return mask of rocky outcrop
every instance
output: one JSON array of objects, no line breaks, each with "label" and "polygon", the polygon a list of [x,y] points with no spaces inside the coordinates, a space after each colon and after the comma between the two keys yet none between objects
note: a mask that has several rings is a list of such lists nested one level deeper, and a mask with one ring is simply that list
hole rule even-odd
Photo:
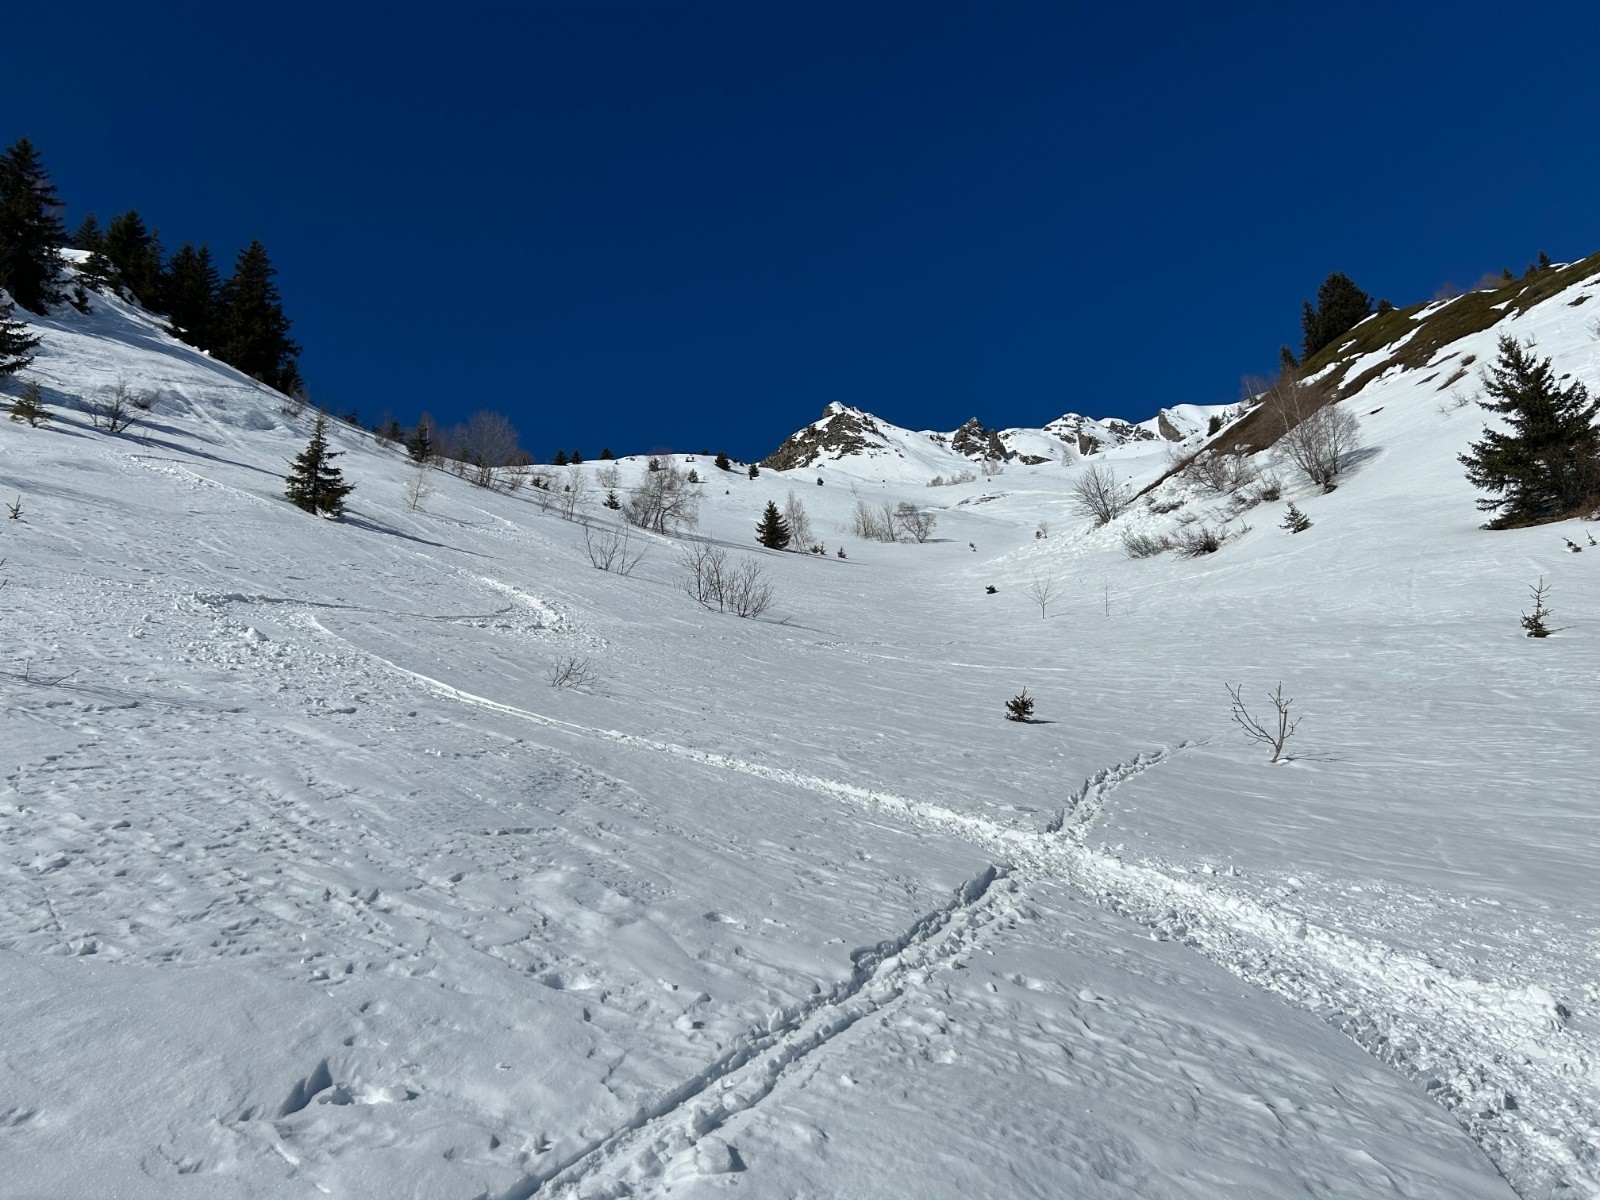
[{"label": "rocky outcrop", "polygon": [[1167,412],[1164,408],[1157,414],[1157,430],[1161,437],[1169,441],[1181,441],[1184,437],[1183,433],[1172,423],[1168,416]]},{"label": "rocky outcrop", "polygon": [[809,466],[821,459],[836,459],[849,455],[887,447],[881,430],[870,414],[835,403],[829,403],[821,419],[787,438],[778,449],[761,461],[760,466],[777,471]]},{"label": "rocky outcrop", "polygon": [[988,429],[974,416],[952,434],[949,445],[952,450],[967,457],[980,460],[1005,460],[1009,455],[997,432]]}]

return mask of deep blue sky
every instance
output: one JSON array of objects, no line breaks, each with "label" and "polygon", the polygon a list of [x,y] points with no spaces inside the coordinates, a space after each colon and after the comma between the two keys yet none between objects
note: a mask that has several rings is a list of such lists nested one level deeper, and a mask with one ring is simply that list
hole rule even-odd
[{"label": "deep blue sky", "polygon": [[253,236],[271,252],[312,395],[334,411],[460,420],[480,406],[510,413],[529,452],[719,448],[758,457],[836,398],[912,427],[1039,425],[1066,411],[1140,419],[1166,404],[1233,402],[1241,375],[1272,369],[1280,342],[1298,345],[1300,303],[1332,269],[1403,305],[1546,251],[1560,261],[1600,250],[1600,92],[1595,66],[1600,20],[1592,3],[1101,5],[1048,2],[788,3],[772,0],[205,4],[14,4],[0,89],[0,141],[32,137],[68,206],[69,221],[136,207],[168,244],[207,240],[225,264]]}]

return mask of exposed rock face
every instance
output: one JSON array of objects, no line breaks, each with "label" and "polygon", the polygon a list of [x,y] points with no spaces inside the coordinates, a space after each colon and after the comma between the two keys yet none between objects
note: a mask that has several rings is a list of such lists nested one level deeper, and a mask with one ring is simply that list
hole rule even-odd
[{"label": "exposed rock face", "polygon": [[887,447],[880,428],[870,415],[837,403],[829,403],[820,420],[790,436],[778,449],[761,461],[760,466],[775,470],[784,470],[811,465],[824,457],[834,459],[868,450]]},{"label": "exposed rock face", "polygon": [[1008,454],[997,432],[985,428],[977,418],[973,416],[951,436],[950,449],[969,458],[984,460],[1005,460]]},{"label": "exposed rock face", "polygon": [[1184,436],[1168,417],[1167,412],[1164,408],[1157,414],[1157,428],[1161,437],[1170,441],[1182,441]]}]

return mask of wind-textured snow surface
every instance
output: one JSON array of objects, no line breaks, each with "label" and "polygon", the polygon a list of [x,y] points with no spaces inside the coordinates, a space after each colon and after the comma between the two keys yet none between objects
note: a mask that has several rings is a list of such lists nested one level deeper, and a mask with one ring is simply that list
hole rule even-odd
[{"label": "wind-textured snow surface", "polygon": [[[1600,895],[1595,774],[1600,558],[1581,523],[1489,534],[1454,459],[1482,424],[1416,372],[1378,380],[1354,399],[1368,450],[1334,494],[1289,487],[1251,508],[1173,483],[1103,530],[1071,512],[1077,455],[944,488],[851,459],[755,479],[676,456],[704,477],[700,533],[769,573],[778,599],[760,621],[706,611],[681,589],[680,540],[633,535],[649,554],[630,577],[591,568],[583,530],[528,491],[496,494],[434,471],[438,493],[416,512],[401,500],[409,466],[352,429],[333,433],[356,493],[343,523],[306,517],[281,500],[283,470],[309,430],[275,395],[170,339],[144,314],[98,298],[95,314],[44,321],[37,377],[57,418],[39,430],[0,421],[0,492],[23,516],[0,524],[0,1015],[0,1164],[8,1197],[579,1197],[1600,1197]],[[1505,325],[1593,384],[1600,361],[1577,288]],[[1230,725],[1226,682],[1259,703],[1281,679],[1305,720],[1278,766]],[[843,532],[855,503],[910,500],[937,513],[936,539],[924,545],[865,543]],[[1120,530],[1172,531],[1186,520],[1225,524],[1233,540],[1201,559],[1124,557]],[[766,553],[752,541],[764,503],[795,491],[827,555]],[[118,380],[158,396],[148,417],[121,437],[93,431],[75,405]],[[1166,469],[1164,444],[1134,441],[1095,456],[1138,485]],[[1521,636],[1527,588],[1543,574],[1561,633],[1543,642]],[[553,689],[552,667],[587,658],[590,683]],[[1003,721],[1003,703],[1026,686],[1038,722]],[[1277,528],[1289,498],[1315,521],[1298,536]],[[1494,330],[1448,350],[1492,359]],[[1036,578],[1058,587],[1044,613],[1025,593]],[[646,467],[621,463],[623,493]]]}]

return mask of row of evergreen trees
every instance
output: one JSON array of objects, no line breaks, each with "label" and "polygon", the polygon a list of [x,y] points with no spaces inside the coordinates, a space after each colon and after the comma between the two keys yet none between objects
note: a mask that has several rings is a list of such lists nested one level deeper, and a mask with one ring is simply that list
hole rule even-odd
[{"label": "row of evergreen trees", "polygon": [[[86,291],[113,292],[167,317],[170,333],[280,391],[293,392],[303,387],[297,364],[300,347],[288,337],[290,325],[273,279],[276,273],[262,243],[254,241],[238,255],[232,276],[222,280],[206,246],[186,242],[167,259],[157,231],[148,228],[136,210],[120,214],[103,229],[92,212],[69,238],[61,219],[61,203],[32,143],[23,137],[0,157],[0,285],[17,305],[42,316],[64,301],[88,312],[90,304]],[[0,375],[9,361],[25,366],[27,347],[8,349],[8,339],[16,337],[9,305],[0,310]],[[60,250],[68,247],[89,252],[70,293],[62,270]]]}]

